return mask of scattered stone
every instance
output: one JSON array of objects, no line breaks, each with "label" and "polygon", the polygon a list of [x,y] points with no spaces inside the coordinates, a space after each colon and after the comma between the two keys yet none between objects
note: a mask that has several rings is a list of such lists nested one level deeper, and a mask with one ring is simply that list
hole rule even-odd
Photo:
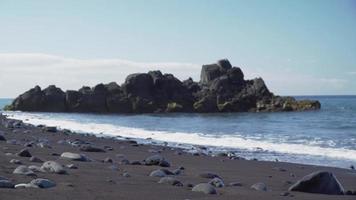
[{"label": "scattered stone", "polygon": [[55,187],[56,185],[53,181],[47,180],[49,179],[37,178],[39,179],[35,179],[30,182],[30,184],[35,185],[40,188],[46,189],[47,188]]},{"label": "scattered stone", "polygon": [[41,166],[41,170],[42,169],[51,173],[62,174],[66,174],[66,171],[64,167],[60,164],[54,161],[47,161]]},{"label": "scattered stone", "polygon": [[220,188],[225,186],[223,180],[219,178],[215,177],[217,178],[213,178],[213,179],[209,181],[209,184],[213,185],[215,187]]},{"label": "scattered stone", "polygon": [[170,167],[170,163],[168,161],[167,162],[163,156],[156,154],[158,155],[149,156],[151,157],[146,158],[144,162],[145,162],[145,165],[158,165],[162,167]]},{"label": "scattered stone", "polygon": [[192,188],[192,191],[197,192],[201,192],[205,194],[217,194],[217,192],[215,188],[210,184],[206,183],[201,183],[197,185]]},{"label": "scattered stone", "polygon": [[183,184],[178,180],[172,177],[162,177],[159,181],[158,183],[163,184],[167,184],[175,186],[183,186]]},{"label": "scattered stone", "polygon": [[31,162],[43,163],[43,161],[39,158],[35,156],[33,156],[28,160]]},{"label": "scattered stone", "polygon": [[16,156],[25,157],[32,157],[31,153],[27,150],[29,149],[23,149],[15,155],[18,155]]},{"label": "scattered stone", "polygon": [[216,178],[220,178],[221,180],[221,177],[214,173],[208,172],[202,172],[204,173],[200,173],[199,176],[199,177],[204,178],[211,179]]},{"label": "scattered stone", "polygon": [[19,160],[15,159],[11,159],[10,162],[10,163],[15,164],[19,164],[20,165],[23,163]]},{"label": "scattered stone", "polygon": [[61,157],[64,158],[69,159],[75,161],[89,161],[89,160],[85,155],[81,154],[73,153],[69,152],[65,152],[61,154]]},{"label": "scattered stone", "polygon": [[314,172],[304,177],[289,188],[289,191],[295,191],[311,193],[325,194],[336,195],[343,195],[344,193],[344,189],[333,173],[324,171],[317,171],[319,172]]},{"label": "scattered stone", "polygon": [[267,191],[267,187],[265,183],[259,182],[260,183],[256,183],[251,186],[251,190],[252,189],[259,191]]},{"label": "scattered stone", "polygon": [[16,168],[15,169],[13,172],[13,174],[17,174],[29,176],[33,176],[36,174],[33,171],[26,166],[25,165],[21,165]]},{"label": "scattered stone", "polygon": [[90,145],[84,145],[80,147],[81,152],[82,151],[89,152],[105,152],[105,150],[98,147],[97,147]]}]

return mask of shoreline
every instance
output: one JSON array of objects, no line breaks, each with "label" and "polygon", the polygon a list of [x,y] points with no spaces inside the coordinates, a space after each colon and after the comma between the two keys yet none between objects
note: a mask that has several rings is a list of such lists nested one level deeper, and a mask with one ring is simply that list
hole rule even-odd
[{"label": "shoreline", "polygon": [[[298,192],[287,192],[288,188],[299,179],[312,172],[321,170],[333,172],[346,190],[356,191],[356,170],[310,165],[267,161],[247,160],[240,158],[231,158],[226,155],[221,155],[214,157],[201,154],[190,154],[179,148],[166,147],[149,144],[138,144],[131,140],[116,140],[89,135],[72,133],[65,130],[56,130],[44,127],[41,128],[20,123],[13,128],[5,127],[9,120],[0,114],[0,133],[5,137],[7,141],[0,141],[0,176],[8,178],[15,184],[28,183],[33,177],[15,174],[11,172],[19,165],[8,162],[12,159],[20,160],[24,165],[42,165],[32,162],[27,158],[16,156],[15,153],[26,147],[33,155],[44,161],[54,160],[63,165],[72,163],[79,169],[72,169],[66,168],[67,174],[64,175],[36,172],[37,177],[46,178],[55,182],[57,187],[46,189],[1,189],[0,195],[1,199],[125,199],[232,199],[285,199],[282,193],[287,193],[297,199],[354,199],[355,196],[345,195],[341,196],[314,194]],[[172,176],[182,182],[184,186],[180,187],[157,183],[161,178],[148,176],[153,171],[164,167],[156,166],[146,166],[141,163],[148,157],[157,154],[164,156],[170,162],[168,169],[173,171],[182,167],[180,174]],[[192,192],[190,186],[210,180],[198,176],[205,172],[217,173],[224,181],[226,187],[216,188],[218,195],[208,195],[198,192]],[[60,157],[63,152],[84,153],[92,162],[69,161]],[[106,150],[103,152],[92,152],[82,151],[77,147],[73,145],[73,141],[84,141]],[[266,192],[256,191],[249,187],[258,182],[264,182],[268,188]],[[238,186],[231,186],[233,182],[239,182]]]}]

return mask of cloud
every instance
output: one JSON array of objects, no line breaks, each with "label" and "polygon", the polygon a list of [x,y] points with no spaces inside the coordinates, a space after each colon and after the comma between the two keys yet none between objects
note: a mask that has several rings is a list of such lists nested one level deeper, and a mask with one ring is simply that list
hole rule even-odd
[{"label": "cloud", "polygon": [[[164,62],[140,62],[122,59],[81,59],[38,53],[4,53],[0,55],[0,97],[14,97],[21,93],[36,85],[46,87],[53,83],[64,90],[71,89],[79,89],[82,85],[93,86],[99,83],[106,83],[114,81],[120,83],[124,82],[126,76],[132,73],[143,72],[147,72],[151,70],[160,70],[164,73],[171,73],[182,80],[191,77],[198,82],[202,63],[198,64],[194,63]],[[293,94],[317,94],[334,93],[347,90],[348,81],[336,78],[328,78],[315,76],[298,71],[294,71],[299,68],[275,68],[274,70],[247,65],[242,67],[246,78],[251,79],[257,77],[263,77],[269,89],[276,94],[288,95]]]}]

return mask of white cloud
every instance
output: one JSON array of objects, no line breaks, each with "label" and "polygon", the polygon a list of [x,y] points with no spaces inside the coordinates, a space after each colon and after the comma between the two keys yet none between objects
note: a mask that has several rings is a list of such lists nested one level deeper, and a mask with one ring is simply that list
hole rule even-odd
[{"label": "white cloud", "polygon": [[[99,83],[106,83],[114,81],[120,83],[124,82],[126,76],[132,73],[141,72],[147,72],[151,70],[160,70],[164,73],[171,73],[182,80],[191,77],[195,80],[199,80],[201,67],[202,63],[198,64],[169,62],[155,63],[138,62],[121,59],[78,59],[52,55],[35,53],[26,53],[22,54],[8,53],[6,54],[0,54],[0,97],[14,97],[23,92],[36,85],[43,87],[54,84],[60,87],[64,90],[71,89],[78,89],[84,85],[93,86]],[[277,68],[273,70],[268,70],[254,66],[241,66],[246,78],[263,77],[270,90],[276,94],[320,94],[337,91],[341,91],[347,88],[347,80],[332,78],[315,77],[311,75],[307,75],[288,68]]]}]

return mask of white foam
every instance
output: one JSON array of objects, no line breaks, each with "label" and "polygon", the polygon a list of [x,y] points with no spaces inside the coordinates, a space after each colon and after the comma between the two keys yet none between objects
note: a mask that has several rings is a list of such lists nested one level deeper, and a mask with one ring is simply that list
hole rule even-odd
[{"label": "white foam", "polygon": [[244,138],[240,136],[222,135],[216,136],[199,133],[170,132],[162,131],[151,131],[138,128],[123,127],[110,124],[100,123],[81,122],[70,119],[61,119],[51,116],[45,117],[47,114],[33,114],[17,112],[8,112],[8,117],[11,118],[21,120],[34,125],[39,125],[41,124],[49,126],[56,126],[63,129],[69,129],[73,131],[80,132],[97,134],[101,134],[103,133],[107,135],[127,137],[141,139],[152,138],[152,140],[193,145],[201,145],[215,147],[223,149],[223,148],[242,149],[254,151],[257,148],[273,152],[290,154],[305,155],[319,156],[340,159],[352,160],[356,161],[356,150],[337,148],[333,148],[314,146],[303,144],[277,143],[266,141],[262,141]]}]

